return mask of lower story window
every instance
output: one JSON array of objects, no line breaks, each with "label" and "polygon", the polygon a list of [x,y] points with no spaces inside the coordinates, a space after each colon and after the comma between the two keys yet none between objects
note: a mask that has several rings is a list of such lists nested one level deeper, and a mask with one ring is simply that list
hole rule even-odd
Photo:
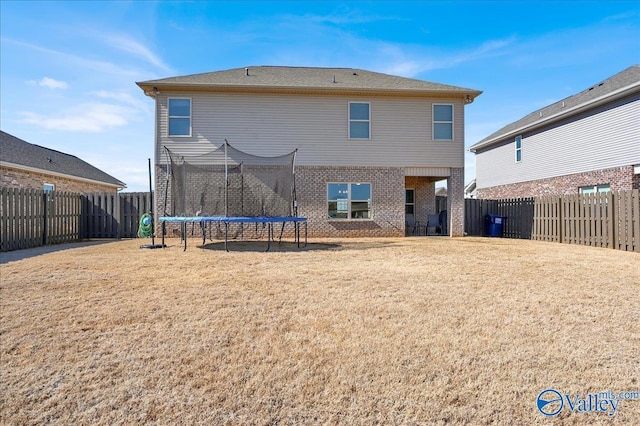
[{"label": "lower story window", "polygon": [[415,193],[414,189],[406,189],[405,192],[405,214],[410,215],[414,215],[415,207]]},{"label": "lower story window", "polygon": [[371,183],[329,183],[327,187],[328,215],[328,219],[371,219]]},{"label": "lower story window", "polygon": [[580,187],[579,189],[579,193],[582,194],[586,194],[599,193],[608,192],[611,190],[609,184],[604,184],[602,185],[597,185]]}]

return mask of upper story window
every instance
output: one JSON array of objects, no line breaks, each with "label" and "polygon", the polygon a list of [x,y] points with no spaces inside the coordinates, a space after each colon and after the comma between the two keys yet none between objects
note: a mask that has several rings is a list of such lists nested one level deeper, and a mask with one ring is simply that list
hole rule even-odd
[{"label": "upper story window", "polygon": [[191,98],[168,98],[168,136],[183,136],[187,137],[191,136]]},{"label": "upper story window", "polygon": [[43,190],[46,192],[51,192],[55,190],[55,186],[54,184],[44,183],[43,186]]},{"label": "upper story window", "polygon": [[515,138],[515,162],[518,163],[522,161],[522,136],[520,135]]},{"label": "upper story window", "polygon": [[328,219],[371,219],[371,183],[328,183],[327,188],[328,214]]},{"label": "upper story window", "polygon": [[453,104],[433,104],[433,140],[453,140]]},{"label": "upper story window", "polygon": [[370,139],[370,103],[356,102],[349,102],[349,139]]}]

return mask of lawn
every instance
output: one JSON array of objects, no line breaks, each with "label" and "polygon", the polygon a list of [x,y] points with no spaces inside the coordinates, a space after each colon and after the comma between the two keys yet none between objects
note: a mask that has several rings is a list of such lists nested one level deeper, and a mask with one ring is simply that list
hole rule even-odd
[{"label": "lawn", "polygon": [[300,250],[288,244],[265,254],[263,243],[236,245],[227,254],[218,243],[201,249],[193,238],[186,253],[174,238],[166,249],[144,250],[138,246],[146,240],[121,241],[54,252],[0,265],[0,411],[2,424],[428,424],[636,424],[640,416],[640,400],[620,401],[615,414],[570,411],[566,406],[551,422],[535,408],[539,392],[551,388],[570,395],[640,390],[640,257],[637,253],[522,240],[426,238],[319,240]]}]

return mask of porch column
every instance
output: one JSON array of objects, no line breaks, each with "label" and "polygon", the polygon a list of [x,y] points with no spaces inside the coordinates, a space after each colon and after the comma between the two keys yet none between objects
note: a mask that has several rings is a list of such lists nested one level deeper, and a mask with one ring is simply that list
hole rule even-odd
[{"label": "porch column", "polygon": [[449,178],[447,178],[447,200],[448,220],[449,224],[448,228],[451,237],[460,237],[464,236],[464,168],[451,168]]}]

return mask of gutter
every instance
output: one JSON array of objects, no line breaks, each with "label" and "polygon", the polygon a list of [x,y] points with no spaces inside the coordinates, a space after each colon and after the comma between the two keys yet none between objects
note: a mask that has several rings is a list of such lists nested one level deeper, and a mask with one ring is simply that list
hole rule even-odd
[{"label": "gutter", "polygon": [[[238,93],[259,93],[282,94],[329,94],[352,95],[377,95],[423,97],[449,97],[470,99],[464,103],[472,103],[476,97],[484,92],[471,89],[451,90],[452,91],[443,90],[383,89],[348,87],[330,87],[296,86],[285,87],[281,86],[239,85],[182,84],[149,84],[141,82],[135,83],[143,90],[144,94],[151,97],[163,91],[192,91]],[[155,94],[153,89],[159,89]]]}]

